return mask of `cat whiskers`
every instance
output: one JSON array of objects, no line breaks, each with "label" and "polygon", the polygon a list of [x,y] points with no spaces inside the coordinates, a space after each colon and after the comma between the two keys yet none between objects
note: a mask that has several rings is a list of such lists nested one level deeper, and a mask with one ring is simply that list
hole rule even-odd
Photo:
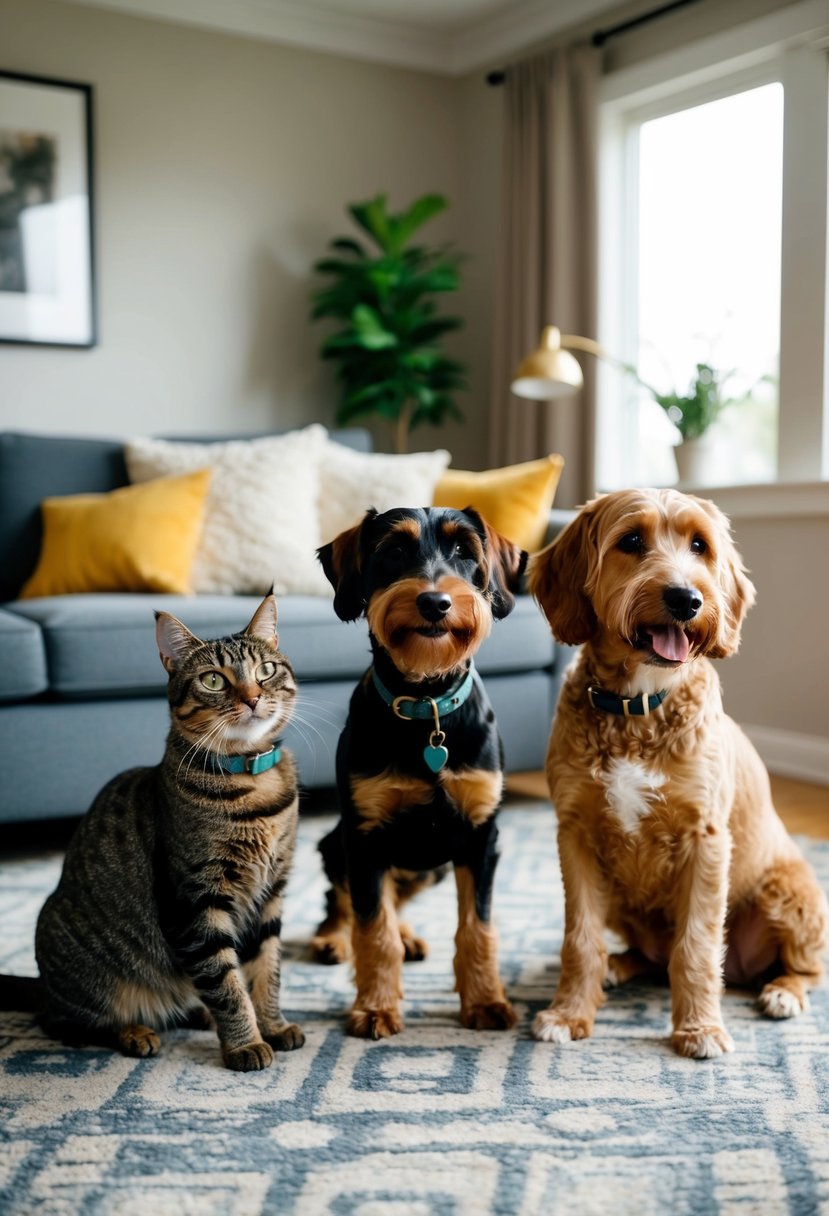
[{"label": "cat whiskers", "polygon": [[177,778],[180,778],[182,768],[186,764],[185,780],[189,780],[190,770],[199,750],[205,750],[205,756],[202,768],[206,773],[206,762],[209,755],[213,761],[215,773],[215,766],[214,751],[207,745],[214,742],[225,728],[225,723],[220,719],[201,731],[199,739],[189,747],[180,761],[177,772]]},{"label": "cat whiskers", "polygon": [[[308,732],[313,732],[318,742],[317,746],[321,747],[330,754],[331,749],[331,739],[325,737],[313,720],[308,715],[303,713],[299,703],[295,703],[291,723],[314,757],[316,753],[315,742]],[[307,704],[302,707],[314,711],[314,716],[326,725],[341,728],[344,723],[344,717],[343,713],[335,714],[321,709],[318,702],[312,706]]]}]

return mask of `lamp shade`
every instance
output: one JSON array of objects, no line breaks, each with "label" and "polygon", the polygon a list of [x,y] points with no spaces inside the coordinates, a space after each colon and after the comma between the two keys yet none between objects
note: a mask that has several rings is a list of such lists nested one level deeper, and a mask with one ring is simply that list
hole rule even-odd
[{"label": "lamp shade", "polygon": [[561,347],[561,332],[556,326],[547,326],[543,330],[539,347],[522,361],[517,370],[511,385],[511,391],[518,396],[538,400],[547,400],[569,395],[579,390],[583,384],[582,370],[576,358]]}]

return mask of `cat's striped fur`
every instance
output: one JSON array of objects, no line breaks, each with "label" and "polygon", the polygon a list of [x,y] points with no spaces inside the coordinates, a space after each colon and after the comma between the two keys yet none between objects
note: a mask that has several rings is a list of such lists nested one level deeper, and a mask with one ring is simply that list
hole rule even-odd
[{"label": "cat's striped fur", "polygon": [[272,1063],[272,1050],[291,1050],[304,1042],[298,1026],[288,1024],[280,1011],[280,936],[283,895],[295,846],[298,798],[295,762],[284,750],[279,764],[255,776],[227,772],[216,757],[267,752],[289,720],[297,690],[291,667],[277,647],[275,599],[267,596],[244,631],[217,641],[201,642],[170,614],[157,614],[157,637],[162,660],[168,671],[171,727],[161,765],[128,771],[112,780],[99,794],[70,844],[58,888],[42,908],[37,927],[36,954],[47,1001],[47,1023],[65,1038],[114,1041],[127,1055],[148,1056],[158,1052],[160,1028],[186,1022],[216,1026],[226,1066],[237,1070],[261,1069]]}]

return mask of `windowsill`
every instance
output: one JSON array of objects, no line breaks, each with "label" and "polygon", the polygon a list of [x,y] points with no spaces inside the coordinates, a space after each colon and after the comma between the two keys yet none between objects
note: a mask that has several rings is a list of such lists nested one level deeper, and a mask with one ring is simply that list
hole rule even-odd
[{"label": "windowsill", "polygon": [[796,483],[772,483],[715,487],[681,486],[682,491],[714,500],[731,519],[747,519],[820,516],[829,515],[829,481]]}]

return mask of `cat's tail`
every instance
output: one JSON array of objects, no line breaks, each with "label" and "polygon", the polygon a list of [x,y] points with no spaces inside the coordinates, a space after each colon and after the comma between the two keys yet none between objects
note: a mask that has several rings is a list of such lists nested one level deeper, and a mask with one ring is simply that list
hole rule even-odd
[{"label": "cat's tail", "polygon": [[0,975],[0,1010],[5,1011],[34,1012],[42,1013],[46,1005],[46,989],[41,979],[37,977],[25,977],[9,975]]}]

